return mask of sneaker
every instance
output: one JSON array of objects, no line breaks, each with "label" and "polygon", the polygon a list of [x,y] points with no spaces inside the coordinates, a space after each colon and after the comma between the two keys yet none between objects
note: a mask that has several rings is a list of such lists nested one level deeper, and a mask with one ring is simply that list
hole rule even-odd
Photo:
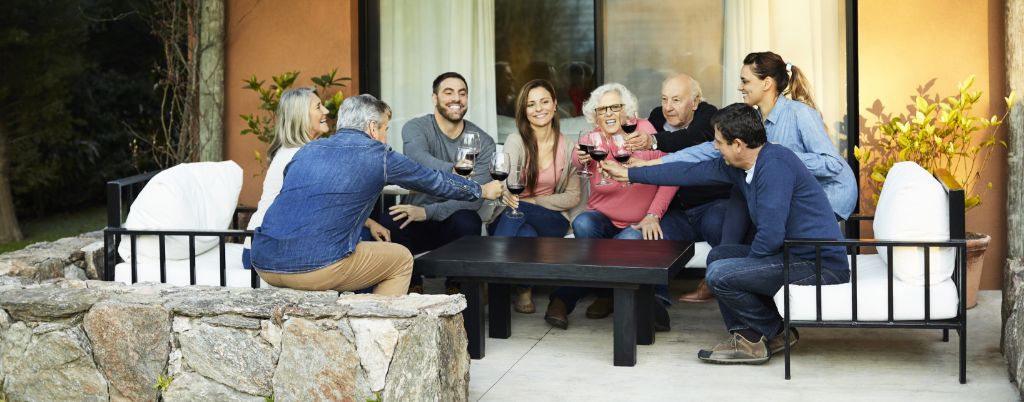
[{"label": "sneaker", "polygon": [[[784,352],[785,348],[785,338],[782,331],[766,343],[772,355]],[[791,328],[791,333],[789,345],[791,349],[799,340],[799,334],[796,328]]]},{"label": "sneaker", "polygon": [[765,337],[763,336],[756,342],[751,342],[747,340],[739,334],[732,334],[730,339],[717,345],[713,348],[709,350],[700,350],[697,357],[702,361],[715,364],[763,364],[769,360],[770,356]]},{"label": "sneaker", "polygon": [[604,318],[613,313],[613,299],[609,297],[599,297],[587,308],[585,316],[591,319],[599,319]]}]

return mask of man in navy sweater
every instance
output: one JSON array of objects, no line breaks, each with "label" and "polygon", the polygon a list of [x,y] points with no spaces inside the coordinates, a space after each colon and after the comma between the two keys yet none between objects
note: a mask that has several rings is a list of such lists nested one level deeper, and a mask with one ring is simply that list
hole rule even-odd
[{"label": "man in navy sweater", "polygon": [[[613,163],[603,162],[602,167],[616,180],[659,185],[685,186],[721,184],[733,184],[745,197],[756,231],[752,245],[723,245],[713,249],[708,258],[707,282],[718,300],[722,316],[730,335],[729,339],[711,349],[701,350],[697,355],[702,361],[721,364],[760,364],[768,361],[771,355],[783,349],[782,322],[771,297],[783,286],[783,265],[782,246],[785,238],[822,239],[834,240],[842,237],[830,204],[822,187],[793,152],[786,147],[769,143],[759,113],[749,105],[738,103],[719,110],[711,121],[715,131],[714,145],[721,154],[720,158],[697,163],[677,162],[648,167],[625,169]],[[815,283],[815,249],[809,246],[791,247],[790,284],[810,285]],[[821,250],[823,284],[846,283],[849,279],[848,263],[842,247],[826,247]],[[794,344],[798,338],[794,335],[791,340]]]}]

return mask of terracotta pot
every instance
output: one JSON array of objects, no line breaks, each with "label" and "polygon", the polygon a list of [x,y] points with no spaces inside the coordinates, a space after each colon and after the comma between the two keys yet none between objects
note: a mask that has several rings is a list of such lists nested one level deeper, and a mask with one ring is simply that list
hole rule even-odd
[{"label": "terracotta pot", "polygon": [[971,309],[977,305],[977,293],[980,287],[980,283],[983,269],[985,251],[990,243],[991,237],[984,234],[968,232],[966,235],[967,239],[967,295],[966,308]]}]

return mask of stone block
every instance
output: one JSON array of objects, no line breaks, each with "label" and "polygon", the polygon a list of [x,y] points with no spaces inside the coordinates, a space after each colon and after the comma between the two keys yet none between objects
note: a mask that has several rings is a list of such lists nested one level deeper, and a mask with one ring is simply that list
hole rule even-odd
[{"label": "stone block", "polygon": [[118,400],[135,401],[149,401],[157,399],[158,393],[154,386],[158,377],[164,373],[170,349],[170,315],[168,310],[159,305],[130,304],[118,302],[103,302],[96,305],[84,316],[84,327],[92,343],[94,359],[110,384],[111,397]]},{"label": "stone block", "polygon": [[191,330],[181,333],[178,337],[184,363],[198,373],[219,383],[226,384],[239,391],[254,395],[268,396],[272,393],[274,370],[277,353],[273,347],[257,336],[256,332],[212,325],[194,322]]},{"label": "stone block", "polygon": [[[283,328],[281,354],[274,377],[274,391],[275,401],[325,401],[348,400],[363,401],[372,397],[369,386],[361,369],[359,357],[353,344],[339,330],[327,330],[313,321],[301,318],[292,318],[285,322]],[[405,397],[396,400],[417,400]]]},{"label": "stone block", "polygon": [[4,365],[6,374],[5,391],[9,400],[16,401],[109,401],[108,385],[93,361],[88,339],[80,327],[63,331],[56,331],[43,334],[31,340],[21,356]]},{"label": "stone block", "polygon": [[163,394],[163,401],[168,402],[206,402],[210,401],[227,402],[266,402],[263,397],[243,393],[194,373],[186,372],[176,376]]}]

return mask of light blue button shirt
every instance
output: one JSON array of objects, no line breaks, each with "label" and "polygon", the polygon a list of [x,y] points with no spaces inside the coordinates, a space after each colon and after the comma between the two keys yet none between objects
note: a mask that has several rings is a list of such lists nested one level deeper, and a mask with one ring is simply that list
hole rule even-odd
[{"label": "light blue button shirt", "polygon": [[[856,180],[851,169],[844,159],[840,157],[825,130],[825,126],[818,112],[804,103],[780,97],[764,122],[769,142],[782,145],[793,151],[822,186],[835,213],[846,220],[857,204],[858,190]],[[660,158],[664,164],[681,161],[696,162],[721,157],[711,142],[697,145]]]}]

